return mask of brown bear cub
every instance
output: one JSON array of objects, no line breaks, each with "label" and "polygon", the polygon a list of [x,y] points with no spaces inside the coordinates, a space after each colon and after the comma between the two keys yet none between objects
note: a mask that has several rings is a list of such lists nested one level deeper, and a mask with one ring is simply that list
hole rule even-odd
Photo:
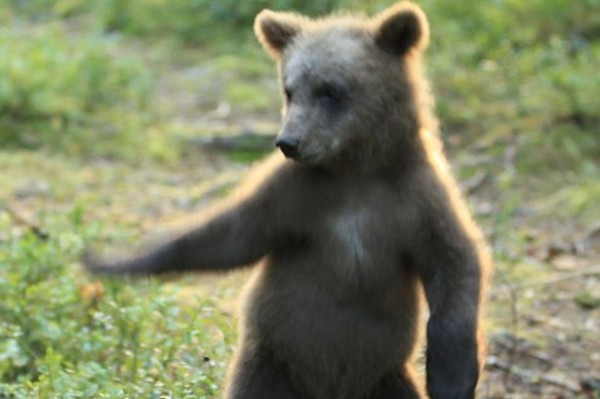
[{"label": "brown bear cub", "polygon": [[279,149],[251,180],[250,186],[237,193],[199,227],[138,256],[118,261],[87,256],[84,263],[90,272],[143,275],[190,271],[222,271],[258,263],[244,301],[239,350],[228,375],[225,397],[229,399],[395,399],[424,397],[411,372],[411,357],[418,340],[421,290],[428,305],[426,365],[426,391],[432,399],[473,399],[480,371],[479,318],[483,285],[489,261],[481,233],[475,226],[443,158],[427,86],[420,70],[420,57],[428,42],[428,26],[424,13],[412,3],[400,2],[373,18],[341,14],[315,20],[291,13],[263,11],[256,17],[255,32],[266,50],[277,60],[285,99],[282,128],[275,141]]}]

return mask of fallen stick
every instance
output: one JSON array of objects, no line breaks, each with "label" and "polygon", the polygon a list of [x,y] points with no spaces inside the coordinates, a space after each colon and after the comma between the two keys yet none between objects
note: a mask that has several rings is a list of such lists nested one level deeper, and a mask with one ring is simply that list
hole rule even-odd
[{"label": "fallen stick", "polygon": [[522,283],[501,285],[491,291],[495,291],[501,289],[517,290],[530,287],[550,285],[562,282],[567,280],[579,278],[584,277],[596,276],[600,276],[600,265],[595,265],[582,270],[577,272],[565,274],[554,278],[540,281],[530,281]]},{"label": "fallen stick", "polygon": [[40,239],[45,240],[49,239],[49,234],[35,221],[32,220],[21,213],[15,208],[9,204],[5,204],[5,209],[8,214],[16,223],[21,225],[29,229],[34,235]]},{"label": "fallen stick", "polygon": [[579,384],[561,379],[550,375],[537,373],[529,370],[525,370],[508,364],[494,356],[489,356],[487,362],[487,366],[507,372],[521,379],[530,384],[536,384],[543,383],[559,387],[566,390],[576,393],[581,393],[582,389]]}]

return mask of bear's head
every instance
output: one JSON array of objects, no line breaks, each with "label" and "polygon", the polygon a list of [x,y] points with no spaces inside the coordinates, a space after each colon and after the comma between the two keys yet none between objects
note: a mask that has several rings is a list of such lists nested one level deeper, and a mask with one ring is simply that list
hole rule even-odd
[{"label": "bear's head", "polygon": [[420,126],[418,91],[421,90],[412,64],[418,64],[419,55],[427,46],[429,34],[427,20],[420,8],[410,2],[400,2],[372,18],[342,14],[314,20],[297,14],[264,10],[255,19],[255,32],[266,51],[278,61],[281,83],[285,98],[283,113],[283,124],[275,143],[288,158],[314,165],[334,165],[367,162],[374,165],[374,158],[384,162],[394,162],[410,145],[411,138],[417,137]]}]

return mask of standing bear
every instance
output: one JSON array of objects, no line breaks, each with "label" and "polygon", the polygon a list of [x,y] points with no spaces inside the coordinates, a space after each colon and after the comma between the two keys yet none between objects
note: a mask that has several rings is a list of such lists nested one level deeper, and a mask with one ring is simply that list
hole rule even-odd
[{"label": "standing bear", "polygon": [[401,399],[425,397],[411,370],[411,358],[418,341],[422,295],[429,309],[426,331],[426,392],[431,399],[474,399],[480,371],[481,342],[479,336],[482,289],[489,261],[482,234],[472,220],[443,156],[432,110],[433,103],[420,68],[420,59],[428,41],[428,25],[424,13],[414,3],[400,2],[372,18],[342,13],[316,20],[292,13],[263,11],[256,17],[255,32],[267,52],[277,61],[284,95],[283,125],[275,141],[278,149],[241,190],[237,191],[195,229],[140,254],[123,259],[103,258],[88,254],[83,261],[91,273],[144,275],[192,271],[223,271],[256,264],[243,304],[239,348],[228,375],[224,396],[228,399]]}]

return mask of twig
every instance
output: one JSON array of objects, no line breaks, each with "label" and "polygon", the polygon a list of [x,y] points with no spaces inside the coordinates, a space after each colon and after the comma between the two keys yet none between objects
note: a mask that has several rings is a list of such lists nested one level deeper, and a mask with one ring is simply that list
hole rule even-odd
[{"label": "twig", "polygon": [[228,152],[242,151],[261,152],[272,150],[274,147],[274,142],[275,136],[271,134],[264,134],[248,130],[245,130],[237,134],[225,136],[198,137],[189,141],[195,145],[213,150]]},{"label": "twig", "polygon": [[46,240],[49,238],[49,234],[35,221],[32,220],[21,213],[15,208],[9,204],[5,204],[5,209],[8,214],[16,223],[24,226],[30,229],[35,236],[42,240]]},{"label": "twig", "polygon": [[531,384],[541,382],[555,386],[577,393],[581,392],[581,387],[575,383],[563,380],[557,377],[545,374],[541,374],[515,367],[508,364],[493,356],[488,358],[487,364],[488,366],[511,374]]},{"label": "twig", "polygon": [[[517,337],[510,335],[503,340],[501,339],[494,339],[493,344],[501,349],[506,349],[506,351],[510,350],[516,347],[515,352],[518,352],[519,357],[525,357],[533,359],[544,363],[549,365],[553,364],[554,359],[549,355],[540,351],[535,350],[530,346],[524,347]],[[514,364],[513,360],[509,358],[508,363],[510,364]]]},{"label": "twig", "polygon": [[[516,290],[543,285],[550,285],[573,279],[584,277],[595,276],[600,276],[600,266],[592,266],[581,271],[565,274],[561,276],[551,279],[539,281],[532,281],[515,284],[511,284],[499,287],[496,289],[502,288],[504,289],[507,288],[512,291],[512,290]],[[492,291],[497,291],[494,288]]]},{"label": "twig", "polygon": [[[513,289],[509,289],[510,299],[511,322],[513,337],[518,337],[519,333],[519,313],[518,302],[519,298],[517,294],[517,290]],[[518,339],[513,339],[509,348],[508,349],[508,356],[510,364],[515,363],[515,359],[517,354],[518,348]],[[509,372],[505,371],[503,374],[503,381],[505,386],[511,386],[508,384]]]},{"label": "twig", "polygon": [[508,139],[508,142],[504,153],[504,157],[503,162],[505,170],[510,171],[508,172],[514,173],[515,169],[515,161],[517,157],[518,148],[517,147],[517,135],[511,134]]},{"label": "twig", "polygon": [[461,186],[464,192],[470,195],[473,194],[483,187],[486,182],[487,182],[489,177],[490,177],[488,173],[484,172],[479,172],[472,177],[465,181],[461,182]]},{"label": "twig", "polygon": [[461,162],[455,162],[454,164],[456,168],[463,168],[478,167],[496,162],[495,158],[485,155],[474,155],[468,159]]},{"label": "twig", "polygon": [[532,315],[533,314],[528,314],[523,316],[528,323],[543,324],[552,327],[561,329],[565,329],[576,330],[577,328],[571,324],[562,321],[557,318],[547,317],[538,314]]}]

